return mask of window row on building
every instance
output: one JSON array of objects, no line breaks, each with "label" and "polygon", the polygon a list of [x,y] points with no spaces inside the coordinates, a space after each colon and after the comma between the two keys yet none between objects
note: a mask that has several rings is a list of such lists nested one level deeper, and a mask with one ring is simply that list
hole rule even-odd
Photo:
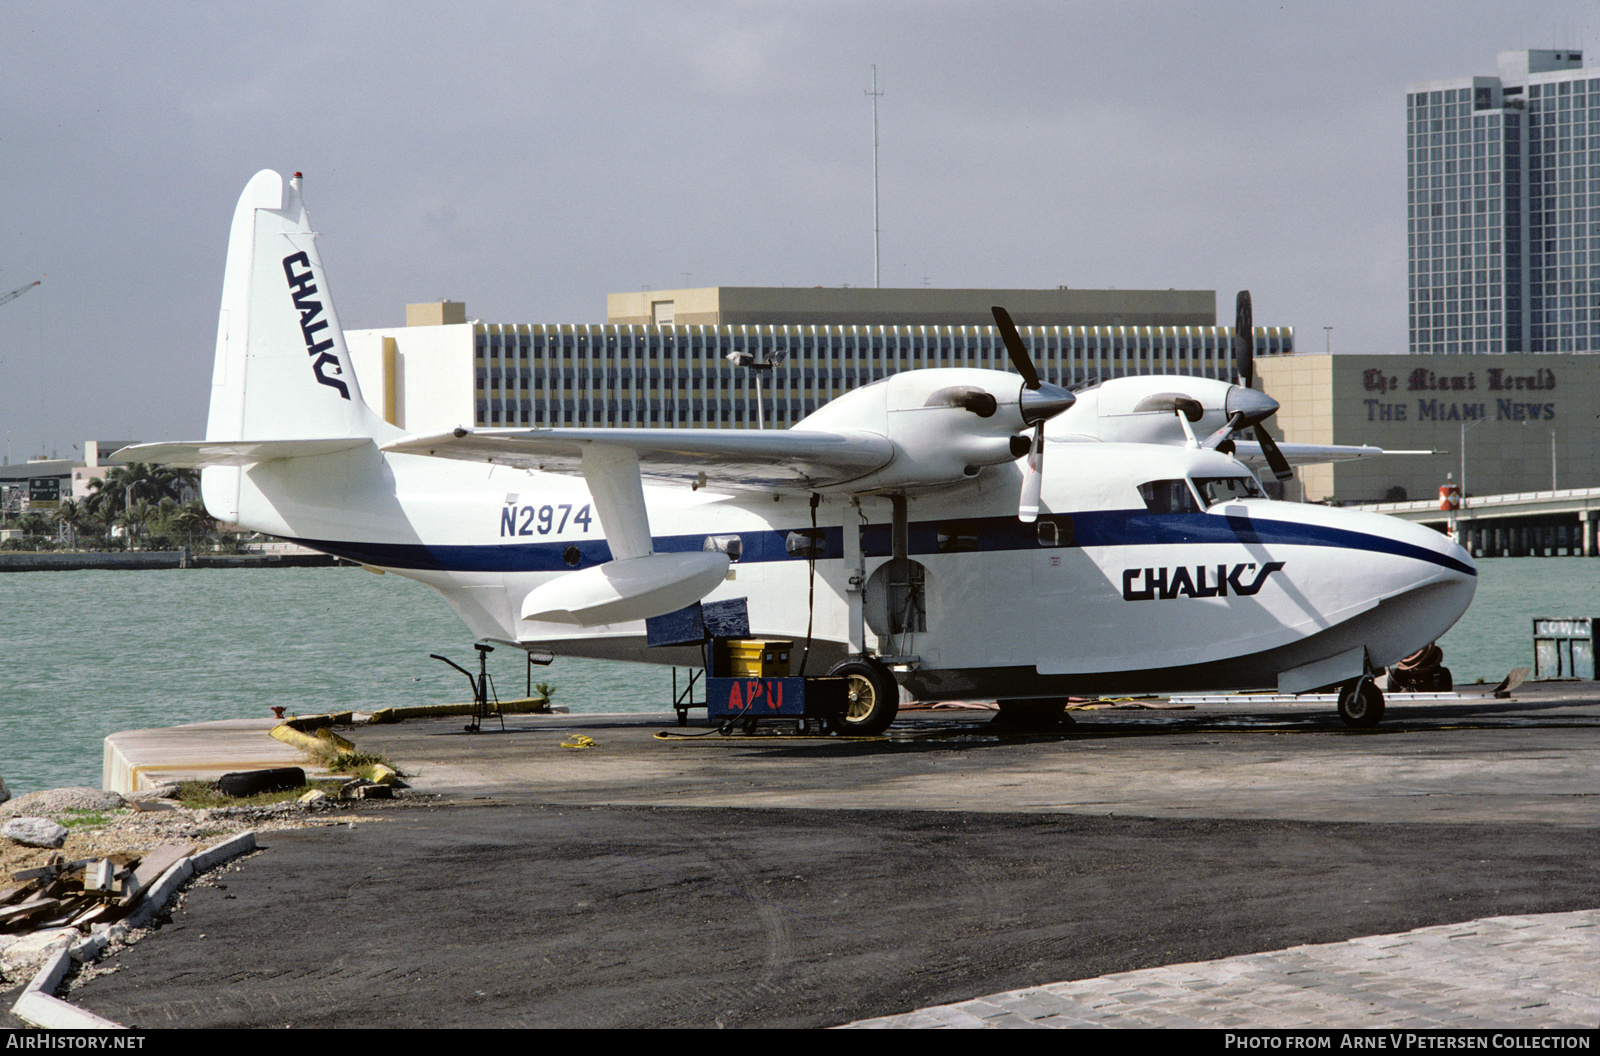
[{"label": "window row on building", "polygon": [[[1006,350],[993,327],[773,326],[575,326],[499,325],[474,324],[475,415],[479,427],[534,425],[748,427],[760,420],[777,427],[792,425],[842,393],[904,370],[932,367],[974,367],[1012,371]],[[1095,381],[1131,375],[1163,373],[1225,379],[1233,377],[1232,327],[1038,326],[1020,329],[1043,380],[1078,389]],[[1293,328],[1258,327],[1254,333],[1257,356],[1292,354]],[[731,364],[726,357],[740,351],[774,367],[757,371]],[[759,416],[755,402],[758,386],[762,402]]]}]

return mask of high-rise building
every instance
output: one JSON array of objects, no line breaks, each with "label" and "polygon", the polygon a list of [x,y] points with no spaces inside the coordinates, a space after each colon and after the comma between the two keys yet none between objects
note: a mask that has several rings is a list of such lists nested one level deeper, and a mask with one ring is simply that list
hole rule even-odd
[{"label": "high-rise building", "polygon": [[1454,78],[1410,85],[1407,94],[1407,195],[1409,274],[1409,349],[1415,354],[1600,352],[1600,68],[1585,69],[1578,50],[1532,50],[1500,53],[1498,75]]}]

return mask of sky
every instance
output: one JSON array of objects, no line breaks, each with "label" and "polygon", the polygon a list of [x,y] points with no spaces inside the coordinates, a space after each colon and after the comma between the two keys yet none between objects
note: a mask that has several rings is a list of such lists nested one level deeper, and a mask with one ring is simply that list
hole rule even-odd
[{"label": "sky", "polygon": [[201,439],[228,228],[239,193],[256,170],[304,171],[305,197],[342,322],[351,329],[403,325],[405,303],[464,299],[469,317],[504,323],[604,323],[607,292],[699,286],[873,285],[872,75],[877,65],[882,286],[1214,289],[1226,317],[1235,289],[1250,288],[1258,325],[1294,326],[1301,351],[1404,353],[1406,305],[1404,92],[1415,81],[1495,73],[1500,50],[1583,47],[1600,66],[1600,0],[1341,0],[1334,2],[1055,0],[842,3],[831,0],[619,0],[615,2],[86,2],[5,3],[0,79],[0,294],[44,276],[44,283],[0,308],[0,455],[80,457],[83,439]]}]

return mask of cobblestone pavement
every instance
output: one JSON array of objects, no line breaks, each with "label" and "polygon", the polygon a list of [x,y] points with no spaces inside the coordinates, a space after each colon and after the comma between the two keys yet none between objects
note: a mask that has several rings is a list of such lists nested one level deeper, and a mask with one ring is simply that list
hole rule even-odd
[{"label": "cobblestone pavement", "polygon": [[1594,1028],[1600,1021],[1600,909],[1568,913],[1497,917],[1329,944],[1307,945],[1228,959],[1175,965],[1029,988],[849,1024],[859,1028],[1067,1028],[1092,1027],[1481,1029]]}]

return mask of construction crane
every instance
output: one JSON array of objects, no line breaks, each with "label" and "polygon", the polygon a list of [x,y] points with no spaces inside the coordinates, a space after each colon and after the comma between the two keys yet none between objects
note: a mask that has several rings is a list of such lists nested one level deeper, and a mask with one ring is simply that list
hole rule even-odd
[{"label": "construction crane", "polygon": [[10,291],[0,296],[0,305],[4,305],[21,296],[33,288],[41,284],[43,278]]}]

